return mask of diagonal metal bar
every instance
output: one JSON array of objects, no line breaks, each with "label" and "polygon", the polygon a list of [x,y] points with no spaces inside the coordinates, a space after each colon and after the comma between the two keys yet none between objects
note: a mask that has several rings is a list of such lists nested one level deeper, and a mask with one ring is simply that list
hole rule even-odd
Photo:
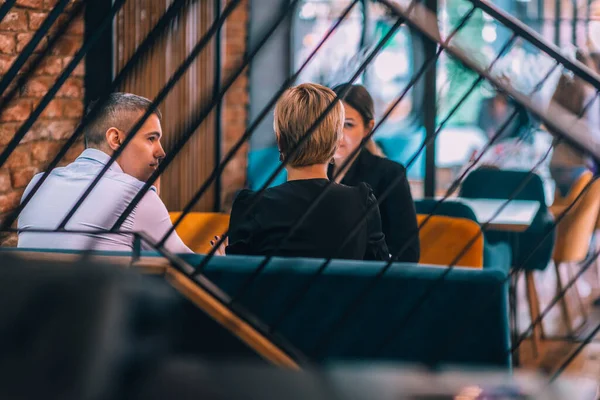
[{"label": "diagonal metal bar", "polygon": [[[557,46],[549,43],[539,34],[525,24],[490,2],[485,0],[469,0],[472,4],[480,9],[529,42],[555,59],[576,75],[593,86],[600,91],[600,75],[591,70],[578,61],[571,60],[562,54]],[[387,2],[387,0],[381,2]]]},{"label": "diagonal metal bar", "polygon": [[83,132],[83,130],[93,119],[102,105],[106,102],[108,95],[122,84],[128,76],[130,72],[136,68],[139,62],[143,61],[149,50],[156,42],[166,34],[166,29],[183,8],[190,0],[175,0],[169,7],[140,45],[119,73],[109,88],[98,100],[87,116],[84,117],[82,121],[73,134],[50,163],[44,173],[28,194],[21,202],[3,221],[0,230],[4,230],[12,225],[22,210],[29,202],[45,181],[51,172],[58,164],[68,151],[77,141]]},{"label": "diagonal metal bar", "polygon": [[15,5],[16,1],[17,0],[7,0],[0,8],[0,22],[3,21],[4,17],[7,15],[11,8]]},{"label": "diagonal metal bar", "polygon": [[331,28],[327,32],[313,51],[309,55],[297,71],[292,75],[287,78],[278,91],[271,99],[244,133],[240,139],[236,142],[207,179],[183,209],[181,214],[176,220],[173,225],[160,241],[157,245],[162,246],[188,213],[190,212],[215,179],[220,175],[236,153],[251,136],[265,117],[266,117],[279,98],[296,79],[304,69],[310,62],[341,23],[346,17],[359,0],[354,0],[343,12]]},{"label": "diagonal metal bar", "polygon": [[390,11],[395,15],[405,17],[409,26],[425,35],[431,39],[437,41],[441,46],[445,46],[448,53],[456,58],[468,68],[479,74],[484,74],[485,79],[497,87],[509,94],[528,111],[535,116],[550,130],[554,131],[556,135],[560,136],[574,148],[592,157],[595,161],[600,163],[600,143],[592,142],[589,141],[589,135],[581,131],[580,126],[574,126],[568,121],[566,122],[558,118],[558,116],[548,112],[539,106],[533,104],[528,95],[518,92],[499,79],[488,74],[461,49],[456,47],[446,46],[440,42],[439,35],[434,31],[430,25],[435,23],[436,19],[431,12],[422,9],[418,10],[418,18],[413,15],[409,15],[397,5],[389,0],[376,0],[387,6]]},{"label": "diagonal metal bar", "polygon": [[256,55],[268,40],[279,25],[294,9],[295,4],[300,0],[293,0],[283,11],[274,25],[269,30],[256,47],[244,60],[242,64],[231,76],[227,83],[223,87],[219,95],[208,107],[204,107],[193,121],[186,126],[184,132],[180,135],[176,135],[179,139],[175,144],[173,148],[161,163],[157,169],[141,189],[113,226],[111,230],[118,229],[133,210],[158,177],[174,159],[194,133],[197,128],[206,118],[210,113],[218,101],[222,99],[229,88],[248,66]]},{"label": "diagonal metal bar", "polygon": [[[36,48],[48,32],[70,1],[71,0],[60,0],[56,6],[52,10],[45,19],[40,27],[20,53],[9,69],[0,81],[0,93],[4,93],[19,71],[27,61]],[[4,107],[7,102],[3,100],[0,100],[0,108]]]},{"label": "diagonal metal bar", "polygon": [[[407,324],[409,320],[413,317],[420,308],[431,295],[439,285],[443,283],[445,279],[454,268],[456,262],[463,256],[462,252],[453,262],[428,289],[420,299],[416,302],[416,306],[409,311],[403,319],[401,323],[396,324],[400,329]],[[535,169],[549,156],[552,146],[551,146],[545,155],[528,174],[517,188],[509,195],[507,200],[502,204],[489,220],[482,225],[476,237],[478,237],[500,213],[514,198],[522,190],[535,174]],[[380,353],[386,345],[388,345],[393,339],[396,333],[390,333],[375,350],[376,353]],[[467,248],[473,246],[473,240],[468,243]]]},{"label": "diagonal metal bar", "polygon": [[[426,146],[434,140],[447,122],[451,118],[481,81],[483,77],[479,76],[472,85],[456,104],[433,134],[425,140],[417,151],[411,158],[407,164],[405,170],[411,166]],[[384,201],[398,183],[399,184],[405,175],[401,175],[393,180],[388,186],[385,191],[380,194],[376,200],[376,203],[366,211],[359,221],[345,238],[341,247],[343,247],[352,236],[355,235],[370,212],[371,212],[380,204]],[[330,259],[324,262],[315,274],[299,292],[294,301],[290,302],[289,307],[285,308],[277,320],[276,324],[272,325],[273,329],[285,318],[285,314],[291,310],[308,291],[313,282],[322,274],[331,261]],[[403,253],[410,244],[416,239],[418,232],[410,239],[396,255],[393,255],[382,272],[382,274],[390,267],[397,256]],[[514,40],[514,37],[507,41],[494,61],[488,66],[488,70],[491,70],[495,64],[508,49]],[[419,231],[428,221],[432,217],[428,216],[419,227]],[[437,54],[441,53],[442,47],[440,47]],[[339,171],[343,170],[346,166],[342,166]]]},{"label": "diagonal metal bar", "polygon": [[155,112],[159,105],[182,77],[200,53],[208,44],[212,38],[225,22],[227,18],[241,2],[241,0],[231,0],[218,19],[194,47],[190,53],[169,80],[152,102],[151,106],[147,109],[128,133],[125,139],[121,145],[113,154],[109,160],[94,179],[60,223],[56,230],[62,230],[75,213],[87,198],[106,173],[132,140],[148,118]]},{"label": "diagonal metal bar", "polygon": [[600,323],[595,328],[577,347],[571,354],[563,363],[552,376],[550,379],[550,383],[554,382],[566,369],[575,359],[587,345],[593,341],[596,336],[600,333]]},{"label": "diagonal metal bar", "polygon": [[[524,269],[533,254],[535,254],[545,241],[549,239],[550,235],[580,199],[590,188],[593,181],[590,181],[584,188],[571,204],[566,207],[555,219],[553,223],[546,231],[536,246],[531,251],[527,257],[522,261],[520,265],[513,268],[509,273],[505,279],[501,281],[496,290],[490,297],[492,299],[511,279]],[[509,352],[514,352],[530,332],[534,329],[537,324],[541,324],[545,312],[542,312],[539,318],[536,318],[522,334],[520,338],[513,345]],[[482,315],[493,303],[490,301],[484,303],[477,313],[473,313],[477,316]],[[584,107],[578,117],[580,120],[586,112],[593,103],[595,99],[591,99]],[[456,332],[451,338],[460,337],[465,329]],[[531,93],[532,94],[541,88],[543,82],[542,80]],[[448,346],[454,342],[454,339],[448,339]],[[545,79],[550,75],[548,74]]]},{"label": "diagonal metal bar", "polygon": [[[368,65],[376,55],[399,28],[403,22],[403,18],[399,18],[390,30],[378,43],[350,80],[350,82],[354,82],[364,71]],[[298,142],[290,154],[293,155],[299,150],[302,145],[312,134],[322,121],[339,101],[343,100],[349,88],[345,88],[328,106],[320,115]],[[263,185],[260,190],[256,192],[254,202],[249,205],[243,217],[245,217],[256,205],[264,192],[275,179],[278,174],[284,169],[290,157],[287,157],[272,174]],[[217,242],[211,250],[197,266],[195,274],[199,274],[208,263],[214,254],[216,249],[225,241],[226,233]],[[415,0],[411,4],[415,4]]]},{"label": "diagonal metal bar", "polygon": [[[63,23],[58,25],[53,35],[49,36],[47,44],[43,48],[41,52],[30,59],[25,60],[23,64],[17,69],[17,73],[12,82],[8,82],[8,85],[5,91],[1,92],[0,103],[0,110],[2,110],[10,103],[26,84],[29,79],[41,64],[43,60],[50,52],[75,18],[78,15],[82,12],[83,6],[83,2],[77,2],[71,10],[67,12],[66,17]],[[17,67],[17,61],[15,61],[11,67]]]},{"label": "diagonal metal bar", "polygon": [[[366,144],[374,135],[404,98],[410,89],[433,64],[439,57],[443,48],[439,48],[433,56],[428,59],[411,79],[401,93],[396,99],[369,134],[363,139],[358,148],[353,151],[334,175],[333,179],[329,181],[318,196],[314,199],[309,207],[300,218],[296,221],[287,234],[282,240],[277,248],[273,253],[277,252],[286,240],[288,240],[299,227],[310,213],[315,208],[342,171],[346,169],[353,160],[356,155],[363,149]],[[268,255],[241,286],[237,293],[231,300],[235,301],[240,298],[265,268],[273,256]],[[446,39],[447,44],[468,20],[474,12],[474,8],[468,12],[466,16],[452,33]],[[423,144],[408,163],[406,168],[410,167],[414,161],[422,151],[426,144]],[[352,236],[353,232],[345,239]],[[472,88],[477,86],[477,82]],[[361,222],[356,225],[360,226]],[[321,270],[322,266],[317,272]]]},{"label": "diagonal metal bar", "polygon": [[116,0],[109,14],[87,42],[85,42],[59,76],[56,81],[16,133],[0,155],[0,167],[4,164],[36,121],[53,98],[66,81],[85,55],[96,43],[103,31],[107,29],[116,13],[120,10],[126,0]]}]

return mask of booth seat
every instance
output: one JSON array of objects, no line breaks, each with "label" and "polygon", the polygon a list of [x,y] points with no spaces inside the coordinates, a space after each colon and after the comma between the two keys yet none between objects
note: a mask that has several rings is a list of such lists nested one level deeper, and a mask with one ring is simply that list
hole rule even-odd
[{"label": "booth seat", "polygon": [[[339,260],[334,260],[315,278],[324,260],[300,258],[273,258],[251,286],[240,295],[240,289],[262,262],[262,257],[238,256],[212,257],[203,274],[231,297],[238,297],[238,305],[251,312],[264,324],[276,328],[274,332],[280,335],[311,360],[318,364],[341,361],[356,361],[365,362],[384,361],[422,364],[431,366],[446,365],[497,367],[509,369],[511,364],[508,313],[507,274],[505,269],[491,266],[480,270],[457,267],[450,270],[446,267],[401,263],[394,264],[377,279],[386,263]],[[198,265],[205,256],[188,254],[180,256],[192,265]],[[103,255],[129,257],[128,253],[110,252]],[[28,251],[28,249],[1,249],[15,253]],[[347,318],[341,320],[349,306],[353,307]],[[66,253],[62,251],[45,250],[46,254]],[[354,302],[359,295],[361,299],[356,306]],[[142,256],[152,256],[151,252]]]}]

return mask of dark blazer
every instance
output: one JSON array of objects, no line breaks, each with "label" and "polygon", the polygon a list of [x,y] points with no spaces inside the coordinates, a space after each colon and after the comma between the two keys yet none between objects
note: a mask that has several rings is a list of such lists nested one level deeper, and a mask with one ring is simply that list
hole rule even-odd
[{"label": "dark blazer", "polygon": [[[282,240],[289,234],[291,229],[309,208],[324,189],[329,181],[325,178],[289,181],[278,186],[267,189],[260,197],[250,190],[241,190],[232,207],[229,230],[229,245],[226,249],[226,254],[263,255],[274,255],[288,257],[298,257],[385,260],[389,259],[389,254],[381,228],[381,221],[371,188],[364,184],[353,187],[332,183],[314,208],[308,213],[303,221],[287,240]],[[370,206],[372,210],[362,224],[358,222]]]},{"label": "dark blazer", "polygon": [[[352,186],[365,182],[372,188],[375,196],[380,202],[379,207],[383,230],[389,250],[396,261],[418,262],[420,255],[420,246],[418,232],[418,227],[415,208],[406,174],[406,169],[401,164],[374,155],[367,150],[363,148],[341,182],[345,185]],[[329,171],[330,179],[333,178],[332,167]],[[384,199],[383,195],[391,187],[388,193]]]}]

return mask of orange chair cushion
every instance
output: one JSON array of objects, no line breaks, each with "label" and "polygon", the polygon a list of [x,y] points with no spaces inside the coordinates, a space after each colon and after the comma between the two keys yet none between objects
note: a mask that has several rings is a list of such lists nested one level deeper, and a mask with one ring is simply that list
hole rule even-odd
[{"label": "orange chair cushion", "polygon": [[[420,264],[451,265],[483,269],[484,238],[479,225],[470,219],[433,215],[421,226],[428,215],[418,214],[417,219],[421,228],[419,233],[420,243]],[[463,250],[468,246],[468,250]]]},{"label": "orange chair cushion", "polygon": [[[176,229],[177,233],[184,243],[193,251],[199,254],[207,254],[211,248],[210,241],[215,236],[220,236],[228,230],[230,218],[228,214],[216,213],[211,213],[193,212],[186,215]],[[181,212],[169,212],[173,224],[181,214]]]}]

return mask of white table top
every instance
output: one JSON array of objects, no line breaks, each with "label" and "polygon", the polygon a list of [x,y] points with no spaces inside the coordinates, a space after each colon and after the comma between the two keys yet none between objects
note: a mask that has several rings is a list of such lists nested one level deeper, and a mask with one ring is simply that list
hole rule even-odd
[{"label": "white table top", "polygon": [[[539,202],[535,201],[519,200],[512,200],[505,205],[507,199],[484,199],[450,198],[444,201],[457,201],[465,204],[472,208],[480,224],[488,223],[488,230],[497,230],[519,232],[526,230],[531,225],[540,206]],[[494,216],[502,206],[504,206],[495,218]]]}]

